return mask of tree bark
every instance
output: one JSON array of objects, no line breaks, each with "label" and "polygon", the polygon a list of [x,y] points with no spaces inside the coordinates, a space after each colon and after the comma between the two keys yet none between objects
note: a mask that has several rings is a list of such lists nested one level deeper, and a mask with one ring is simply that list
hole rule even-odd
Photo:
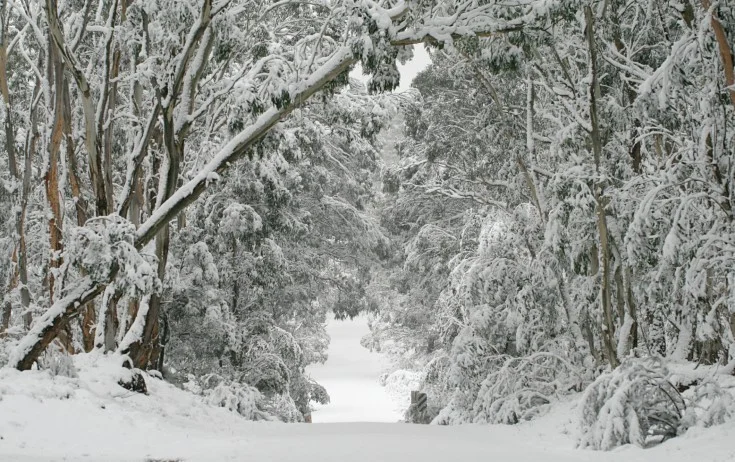
[{"label": "tree bark", "polygon": [[[49,240],[51,255],[49,266],[50,270],[55,269],[59,268],[61,262],[60,257],[62,250],[62,226],[63,220],[61,212],[61,201],[59,187],[59,153],[63,135],[64,118],[63,95],[63,84],[64,66],[55,50],[49,45],[51,65],[54,75],[55,104],[54,113],[54,119],[48,151],[49,155],[47,169],[44,179],[47,198],[51,212],[48,223],[49,231]],[[54,272],[50,271],[49,276],[49,299],[53,304],[55,283]]]},{"label": "tree bark", "polygon": [[[606,358],[613,369],[619,365],[614,344],[615,325],[613,319],[611,298],[610,275],[611,267],[609,241],[606,214],[607,199],[604,195],[605,182],[597,181],[594,187],[595,198],[597,205],[597,224],[600,242],[601,266],[602,271],[600,292],[601,304],[604,325],[602,329],[602,339]],[[602,141],[599,126],[597,107],[597,99],[600,92],[599,87],[596,58],[596,47],[594,37],[594,21],[591,8],[587,5],[585,9],[586,27],[585,34],[588,42],[591,78],[589,89],[590,105],[590,118],[592,130],[591,134],[596,174],[600,176],[602,157]]]},{"label": "tree bark", "polygon": [[[59,268],[62,262],[61,257],[63,250],[63,238],[62,231],[63,221],[59,183],[59,161],[60,148],[63,137],[64,117],[64,100],[63,96],[64,80],[64,65],[59,55],[49,42],[49,70],[53,73],[54,89],[55,94],[54,101],[54,119],[48,151],[48,163],[44,181],[47,198],[51,212],[48,222],[50,252],[48,279],[49,301],[53,303],[56,287],[55,270]],[[59,339],[63,348],[68,352],[73,353],[72,333],[68,323],[60,332]]]},{"label": "tree bark", "polygon": [[[734,60],[731,47],[729,43],[726,31],[724,27],[714,11],[711,13],[711,26],[717,42],[725,76],[725,83],[728,88],[731,103],[735,106],[735,75]],[[711,4],[709,0],[701,0],[703,6],[708,12],[711,8]]]}]

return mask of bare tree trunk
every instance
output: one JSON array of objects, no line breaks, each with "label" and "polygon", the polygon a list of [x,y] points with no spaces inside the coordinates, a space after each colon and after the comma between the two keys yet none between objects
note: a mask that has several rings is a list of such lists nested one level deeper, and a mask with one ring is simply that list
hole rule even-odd
[{"label": "bare tree trunk", "polygon": [[[0,95],[2,96],[5,114],[5,151],[8,157],[8,167],[11,178],[16,181],[21,181],[16,160],[15,131],[13,125],[12,108],[8,84],[7,73],[7,59],[6,4],[6,0],[0,0]],[[12,312],[12,306],[9,300],[4,303],[2,311],[0,314],[0,334],[6,331],[10,323]],[[17,247],[13,253],[12,259],[15,264],[10,276],[8,286],[8,291],[12,290],[16,287],[18,282],[17,265]]]},{"label": "bare tree trunk", "polygon": [[[713,10],[711,18],[711,26],[716,40],[718,44],[721,59],[725,76],[725,83],[728,89],[730,100],[735,108],[735,66],[734,66],[732,49],[728,40],[727,34],[724,27],[714,11]],[[703,7],[707,10],[711,9],[711,4],[709,0],[701,0]]]},{"label": "bare tree trunk", "polygon": [[[22,185],[21,204],[20,211],[17,217],[16,224],[16,230],[18,237],[18,250],[17,255],[18,267],[18,274],[20,282],[21,305],[24,313],[23,317],[23,321],[25,329],[29,329],[32,321],[32,313],[30,313],[30,304],[31,296],[28,284],[28,275],[26,241],[25,230],[25,222],[31,188],[32,164],[33,155],[36,151],[37,143],[40,136],[37,124],[37,108],[32,106],[30,114],[30,130],[26,137],[25,150],[25,159]],[[34,90],[34,99],[41,90],[41,83],[37,78]]]},{"label": "bare tree trunk", "polygon": [[[54,119],[48,151],[48,163],[44,181],[47,198],[51,212],[48,223],[49,235],[49,241],[51,253],[49,264],[48,280],[49,300],[53,303],[55,292],[55,275],[54,270],[61,266],[61,255],[63,251],[63,238],[62,231],[63,219],[61,207],[61,200],[59,186],[59,160],[60,146],[63,138],[64,116],[64,100],[63,96],[64,80],[64,66],[57,52],[49,45],[49,70],[53,75],[55,97],[54,106]],[[69,352],[73,352],[72,334],[68,322],[59,337],[63,348]]]},{"label": "bare tree trunk", "polygon": [[[78,173],[78,166],[75,153],[73,135],[71,121],[72,116],[68,81],[64,77],[63,84],[63,126],[66,148],[67,170],[67,174],[75,207],[77,223],[78,226],[84,226],[88,218],[88,214],[87,203],[82,193]],[[94,301],[84,305],[80,322],[80,326],[82,334],[82,344],[85,351],[90,352],[94,347],[94,343],[96,319],[96,314]]]},{"label": "bare tree trunk", "polygon": [[637,348],[638,338],[637,332],[638,328],[637,315],[632,292],[630,285],[630,269],[624,265],[617,268],[614,275],[616,286],[616,291],[618,314],[619,319],[624,320],[619,333],[618,346],[617,350],[618,354],[618,359],[622,360],[633,349]]},{"label": "bare tree trunk", "polygon": [[102,307],[100,316],[104,316],[105,319],[103,332],[104,344],[104,352],[114,351],[117,346],[117,333],[119,328],[118,311],[117,307],[120,299],[121,294],[115,292],[106,301]]},{"label": "bare tree trunk", "polygon": [[[614,344],[615,325],[613,319],[612,311],[610,279],[611,266],[606,211],[608,200],[604,195],[604,182],[599,182],[594,186],[595,199],[597,203],[597,224],[600,241],[601,267],[602,271],[600,294],[604,324],[602,329],[603,333],[602,338],[606,357],[609,363],[613,368],[619,365]],[[599,84],[597,78],[596,49],[594,37],[594,21],[591,8],[587,5],[585,9],[586,27],[586,34],[588,43],[591,73],[590,92],[590,117],[592,129],[591,135],[596,172],[599,176],[601,168],[602,144],[597,111],[597,100],[599,93]]]},{"label": "bare tree trunk", "polygon": [[[118,0],[113,0],[110,10],[108,20],[109,29],[107,33],[105,48],[105,70],[104,79],[101,85],[102,94],[97,113],[97,133],[103,137],[102,153],[103,157],[102,180],[104,184],[105,199],[109,213],[114,210],[114,202],[112,172],[112,146],[114,130],[114,120],[113,116],[117,102],[117,78],[119,74],[120,58],[120,49],[114,45],[114,25],[117,19]],[[120,23],[125,22],[127,1],[123,0],[120,4]]]},{"label": "bare tree trunk", "polygon": [[[1,338],[9,327],[12,314],[12,304],[9,299],[3,304],[0,320],[0,336]],[[17,246],[13,251],[11,259],[12,264],[12,268],[9,275],[7,287],[7,292],[14,290],[18,283],[18,279],[17,262],[18,261],[17,254]]]},{"label": "bare tree trunk", "polygon": [[15,131],[13,125],[12,108],[8,84],[7,71],[7,50],[6,15],[6,0],[0,0],[0,91],[5,109],[5,147],[8,158],[8,165],[10,174],[12,178],[16,179],[20,178],[17,165],[15,149]]}]

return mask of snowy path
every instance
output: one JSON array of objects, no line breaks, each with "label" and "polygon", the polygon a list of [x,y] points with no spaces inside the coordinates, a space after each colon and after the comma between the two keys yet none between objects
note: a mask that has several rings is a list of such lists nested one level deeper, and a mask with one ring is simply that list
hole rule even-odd
[{"label": "snowy path", "polygon": [[[695,428],[680,437],[648,450],[628,446],[606,453],[574,449],[578,395],[556,405],[548,414],[533,421],[511,426],[498,425],[445,427],[396,423],[348,423],[290,424],[248,421],[225,409],[204,405],[199,397],[151,377],[147,379],[149,395],[128,392],[115,384],[120,372],[119,364],[111,360],[76,355],[79,378],[55,377],[45,371],[20,372],[5,368],[0,370],[0,462],[83,461],[106,462],[149,462],[153,461],[208,462],[495,462],[735,462],[735,422],[708,429]],[[333,358],[318,374],[335,396],[333,407],[322,409],[315,420],[364,419],[390,419],[392,410],[388,399],[374,377],[380,369],[380,357],[365,351],[368,356],[352,361],[362,350],[355,346],[355,329],[364,329],[364,325],[335,324],[331,330],[334,336]],[[353,406],[341,396],[350,397],[355,390],[367,397]]]},{"label": "snowy path", "polygon": [[[648,450],[628,446],[608,453],[576,450],[568,433],[571,428],[569,403],[562,405],[558,412],[534,422],[510,426],[469,426],[447,427],[390,423],[354,423],[286,424],[245,421],[223,411],[187,417],[181,414],[150,413],[111,405],[105,410],[73,400],[42,403],[31,399],[23,400],[22,414],[15,414],[9,423],[7,414],[0,414],[0,462],[70,461],[129,462],[173,461],[190,462],[249,461],[258,462],[488,462],[692,462],[735,462],[735,425],[726,425],[703,432],[695,432]],[[0,412],[9,410],[7,403],[0,402]]]},{"label": "snowy path", "polygon": [[331,339],[328,354],[328,359],[325,364],[310,366],[308,370],[312,377],[324,386],[330,395],[331,403],[317,408],[312,417],[314,423],[337,422],[395,422],[401,419],[402,415],[399,405],[388,396],[378,380],[387,362],[381,355],[371,352],[360,345],[360,339],[369,332],[365,316],[352,320],[338,321],[330,320],[327,329]]}]

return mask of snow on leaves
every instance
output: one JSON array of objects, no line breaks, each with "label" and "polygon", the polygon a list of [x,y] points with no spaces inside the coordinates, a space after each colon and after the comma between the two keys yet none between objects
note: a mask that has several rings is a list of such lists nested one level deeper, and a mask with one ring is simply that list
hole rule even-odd
[{"label": "snow on leaves", "polygon": [[161,285],[150,257],[147,258],[134,247],[135,227],[130,222],[116,215],[91,219],[85,227],[77,227],[70,230],[64,257],[67,266],[61,271],[73,268],[86,274],[95,282],[106,283],[112,281],[119,290],[132,299],[160,291]]}]

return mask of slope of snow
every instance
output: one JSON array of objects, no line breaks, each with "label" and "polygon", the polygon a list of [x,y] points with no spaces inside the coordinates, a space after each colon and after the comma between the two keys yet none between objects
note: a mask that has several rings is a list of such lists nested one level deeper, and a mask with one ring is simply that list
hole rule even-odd
[{"label": "slope of snow", "polygon": [[395,422],[401,419],[403,410],[401,403],[393,400],[379,382],[379,378],[388,365],[387,360],[381,355],[371,352],[360,345],[360,339],[369,332],[366,317],[361,316],[351,320],[338,321],[330,318],[326,329],[330,337],[327,363],[314,365],[308,368],[309,374],[327,389],[332,401],[327,405],[318,407],[312,415],[313,423],[336,422]]},{"label": "slope of snow", "polygon": [[570,462],[584,461],[605,462],[735,462],[735,422],[706,430],[695,429],[680,437],[648,450],[627,446],[608,453],[576,450],[573,441],[576,399],[558,404],[545,416],[535,421],[512,426],[477,426],[442,427],[391,423],[326,423],[317,425],[246,421],[222,409],[205,406],[197,397],[151,377],[146,378],[150,394],[146,396],[129,392],[116,385],[117,378],[126,373],[107,358],[80,355],[74,359],[79,371],[79,378],[54,377],[46,371],[19,372],[8,368],[0,370],[0,461],[136,461],[154,460],[209,461],[388,462],[408,461],[435,462],[457,461]]}]

